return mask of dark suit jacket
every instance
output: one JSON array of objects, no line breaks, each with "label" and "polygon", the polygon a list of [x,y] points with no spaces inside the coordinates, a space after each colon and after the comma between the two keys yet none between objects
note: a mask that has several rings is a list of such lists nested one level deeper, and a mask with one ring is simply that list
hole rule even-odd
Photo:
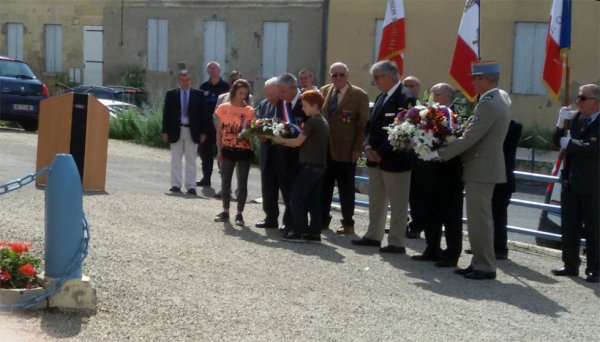
[{"label": "dark suit jacket", "polygon": [[[572,120],[569,128],[571,139],[566,149],[566,164],[561,176],[562,180],[562,185],[567,187],[572,191],[581,195],[593,195],[598,196],[600,185],[600,116],[586,127],[584,127],[584,123],[580,119],[581,115],[579,112]],[[560,147],[561,130],[557,128],[554,134],[554,143]]]},{"label": "dark suit jacket", "polygon": [[[367,166],[372,167],[378,166],[382,170],[392,172],[403,172],[411,169],[411,158],[409,152],[400,152],[394,151],[392,145],[389,143],[387,131],[382,128],[389,126],[394,120],[399,111],[404,108],[408,108],[415,105],[416,99],[407,88],[401,84],[392,95],[391,95],[380,109],[373,113],[367,125],[366,134],[366,144],[379,153],[383,160],[378,164],[367,161]],[[382,95],[381,93],[377,98],[375,104]]]},{"label": "dark suit jacket", "polygon": [[514,173],[515,167],[516,153],[523,126],[522,124],[514,120],[511,120],[509,126],[503,145],[503,150],[504,156],[507,182],[497,184],[496,187],[502,186],[506,188],[506,193],[514,193],[516,190],[516,185]]},{"label": "dark suit jacket", "polygon": [[[265,142],[260,142],[260,148],[259,163],[261,171],[264,171],[267,165],[268,159],[268,150],[278,149],[280,147],[278,145],[273,143],[270,139]],[[269,103],[267,99],[263,99],[255,108],[256,115],[258,119],[262,119],[268,117],[268,107]],[[279,120],[281,119],[280,109],[281,110],[282,101],[281,100],[276,104],[275,113],[276,119]]]},{"label": "dark suit jacket", "polygon": [[348,162],[352,162],[352,151],[362,152],[366,124],[369,119],[369,102],[367,94],[361,89],[348,83],[349,86],[341,101],[334,112],[330,115],[327,111],[331,96],[333,96],[335,89],[332,84],[325,85],[320,89],[324,97],[324,103],[322,109],[323,116],[329,124],[330,134],[329,149],[331,157],[334,161]]},{"label": "dark suit jacket", "polygon": [[[163,109],[163,114],[162,133],[167,133],[168,137],[169,143],[175,143],[180,139],[181,119],[181,109],[180,88],[175,88],[166,93]],[[206,133],[208,128],[203,95],[201,91],[197,89],[190,88],[188,103],[189,126],[192,139],[195,143],[199,143],[200,135]]]}]

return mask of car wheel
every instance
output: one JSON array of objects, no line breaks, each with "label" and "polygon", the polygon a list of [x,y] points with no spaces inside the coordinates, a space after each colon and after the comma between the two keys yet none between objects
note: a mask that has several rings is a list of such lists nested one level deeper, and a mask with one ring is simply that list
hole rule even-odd
[{"label": "car wheel", "polygon": [[25,131],[34,132],[38,130],[38,120],[30,119],[28,120],[20,120],[19,123],[20,125]]}]

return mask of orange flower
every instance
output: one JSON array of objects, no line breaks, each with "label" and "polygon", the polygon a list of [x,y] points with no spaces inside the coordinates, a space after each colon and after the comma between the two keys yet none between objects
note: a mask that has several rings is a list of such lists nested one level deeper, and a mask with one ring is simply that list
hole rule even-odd
[{"label": "orange flower", "polygon": [[19,272],[27,276],[32,277],[36,275],[36,271],[34,267],[29,263],[27,263],[25,264],[19,268]]}]

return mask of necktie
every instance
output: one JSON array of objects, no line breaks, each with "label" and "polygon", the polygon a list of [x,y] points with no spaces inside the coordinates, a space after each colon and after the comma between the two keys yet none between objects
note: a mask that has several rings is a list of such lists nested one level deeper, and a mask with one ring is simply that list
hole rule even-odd
[{"label": "necktie", "polygon": [[376,104],[374,108],[373,114],[378,114],[385,101],[387,97],[387,93],[383,93],[383,95],[379,97],[379,99]]},{"label": "necktie", "polygon": [[587,127],[591,122],[591,117],[582,117],[582,120],[584,124],[584,127]]},{"label": "necktie", "polygon": [[335,90],[333,96],[331,96],[327,109],[328,114],[332,114],[337,108],[338,102],[338,98],[339,90]]},{"label": "necktie", "polygon": [[287,119],[288,119],[290,123],[292,123],[294,119],[293,120],[292,110],[292,106],[290,102],[285,102],[287,111],[287,115],[288,115]]},{"label": "necktie", "polygon": [[182,117],[187,119],[185,121],[189,120],[188,115],[188,91],[184,91],[183,93],[182,110]]}]

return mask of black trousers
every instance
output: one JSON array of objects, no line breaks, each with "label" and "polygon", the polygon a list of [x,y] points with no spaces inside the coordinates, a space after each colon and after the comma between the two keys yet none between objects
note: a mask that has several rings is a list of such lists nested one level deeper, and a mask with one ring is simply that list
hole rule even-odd
[{"label": "black trousers", "polygon": [[210,180],[212,174],[214,163],[214,152],[216,148],[216,135],[213,129],[207,132],[206,138],[204,142],[198,145],[198,153],[200,157],[202,166],[202,170],[203,178]]},{"label": "black trousers", "polygon": [[[454,262],[459,259],[462,249],[462,223],[463,201],[462,162],[458,157],[444,163],[436,162],[423,162],[412,172],[411,177],[417,175],[418,181],[414,183],[416,187],[411,186],[411,191],[420,208],[427,214],[417,217],[424,229],[427,247],[424,253]],[[442,252],[441,248],[442,224],[445,229],[446,250]]]},{"label": "black trousers", "polygon": [[299,157],[299,150],[295,148],[281,147],[279,157],[279,165],[282,182],[280,186],[285,206],[283,219],[283,223],[287,228],[293,227],[293,220],[290,201],[292,192],[296,178],[300,168]]},{"label": "black trousers", "polygon": [[508,254],[507,241],[507,224],[508,208],[512,194],[510,186],[506,183],[501,183],[495,185],[495,186],[492,198],[492,212],[494,227],[494,248],[495,254]]},{"label": "black trousers", "polygon": [[323,176],[321,205],[322,223],[328,223],[330,219],[330,212],[335,183],[337,183],[342,213],[342,225],[348,227],[354,227],[354,222],[353,218],[355,207],[355,175],[356,163],[348,162],[335,161],[329,158],[327,167]]},{"label": "black trousers", "polygon": [[[312,164],[301,163],[293,188],[290,199],[291,211],[293,218],[293,223],[292,227],[294,234],[302,234],[306,233],[315,234],[320,234],[322,225],[321,222],[321,204],[320,200],[322,179],[325,171],[325,166],[321,166]],[[311,217],[309,225],[307,214]]]},{"label": "black trousers", "polygon": [[273,145],[265,145],[260,148],[266,148],[266,160],[264,168],[261,171],[261,189],[263,201],[262,206],[266,216],[265,221],[266,223],[276,225],[278,224],[279,210],[279,194],[280,188],[284,180],[283,175],[279,166],[279,146]]},{"label": "black trousers", "polygon": [[586,273],[590,272],[598,274],[600,270],[599,242],[600,238],[599,230],[599,215],[598,211],[600,194],[588,195],[582,195],[574,192],[568,188],[568,186],[563,185],[561,196],[561,216],[562,238],[562,257],[565,267],[576,269],[580,266],[581,260],[579,255],[580,251],[580,238],[586,237],[587,264]]}]

